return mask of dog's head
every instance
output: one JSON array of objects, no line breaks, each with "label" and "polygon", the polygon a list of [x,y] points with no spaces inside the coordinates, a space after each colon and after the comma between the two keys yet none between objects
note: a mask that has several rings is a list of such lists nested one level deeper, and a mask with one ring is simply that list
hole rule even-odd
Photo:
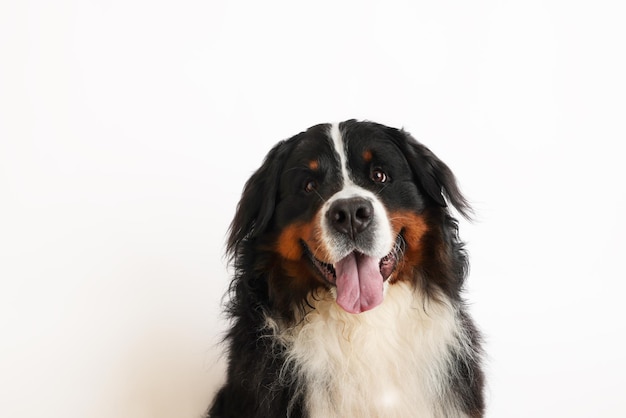
[{"label": "dog's head", "polygon": [[[435,288],[452,296],[458,293],[466,266],[462,249],[456,238],[456,223],[448,214],[447,203],[466,216],[470,208],[459,191],[451,170],[429,150],[403,131],[373,123],[350,120],[339,124],[318,125],[276,145],[247,183],[230,230],[228,248],[240,270],[247,264],[255,264],[256,270],[273,272],[264,278],[268,283],[262,287],[268,294],[268,302],[287,309],[288,304],[305,301],[314,290],[327,289],[335,295],[337,303],[347,312],[358,313],[372,309],[383,301],[385,286],[401,281],[408,281],[427,290]],[[256,260],[254,253],[264,256]]]}]

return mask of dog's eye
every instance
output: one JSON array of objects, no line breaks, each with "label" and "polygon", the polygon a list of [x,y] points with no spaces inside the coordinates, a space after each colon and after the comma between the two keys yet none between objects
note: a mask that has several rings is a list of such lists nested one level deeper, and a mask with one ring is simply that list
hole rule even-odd
[{"label": "dog's eye", "polygon": [[314,180],[310,180],[305,183],[305,187],[304,188],[305,192],[310,193],[316,190],[318,186],[318,183]]},{"label": "dog's eye", "polygon": [[384,183],[388,181],[388,177],[386,173],[381,169],[377,168],[372,170],[371,179],[375,182],[380,183]]}]

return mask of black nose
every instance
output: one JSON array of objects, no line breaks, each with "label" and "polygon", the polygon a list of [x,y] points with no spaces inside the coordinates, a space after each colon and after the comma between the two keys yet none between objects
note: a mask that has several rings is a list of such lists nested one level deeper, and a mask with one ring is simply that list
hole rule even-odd
[{"label": "black nose", "polygon": [[354,238],[360,233],[364,231],[371,223],[373,216],[373,206],[370,201],[359,197],[341,199],[336,201],[331,205],[327,214],[330,224],[336,231]]}]

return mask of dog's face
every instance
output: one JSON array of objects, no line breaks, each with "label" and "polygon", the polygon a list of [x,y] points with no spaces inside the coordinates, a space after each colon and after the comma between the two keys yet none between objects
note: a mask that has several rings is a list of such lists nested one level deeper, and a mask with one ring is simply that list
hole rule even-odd
[{"label": "dog's face", "polygon": [[415,281],[415,269],[424,267],[424,257],[445,257],[444,233],[437,224],[446,212],[444,195],[462,212],[468,207],[458,191],[450,170],[426,148],[402,131],[369,122],[348,121],[340,124],[316,126],[276,146],[247,184],[231,229],[229,248],[236,253],[244,240],[257,242],[256,247],[268,249],[274,255],[272,263],[282,272],[269,278],[269,291],[278,303],[296,300],[316,289],[327,289],[335,295],[337,303],[347,312],[358,313],[372,309],[383,301],[385,286],[404,280]]}]

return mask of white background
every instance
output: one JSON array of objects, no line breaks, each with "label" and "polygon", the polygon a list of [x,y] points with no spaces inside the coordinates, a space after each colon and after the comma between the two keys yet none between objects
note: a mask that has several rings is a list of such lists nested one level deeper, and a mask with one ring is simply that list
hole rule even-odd
[{"label": "white background", "polygon": [[0,417],[143,418],[200,417],[222,377],[223,367],[216,344],[225,325],[219,311],[228,276],[223,254],[224,237],[243,184],[274,143],[317,123],[357,117],[408,129],[453,168],[478,214],[476,222],[460,225],[473,259],[466,299],[486,336],[489,417],[626,417],[625,290],[626,174],[624,155],[626,100],[626,16],[619,1],[481,1],[333,2],[72,0],[48,1],[0,1]]}]

